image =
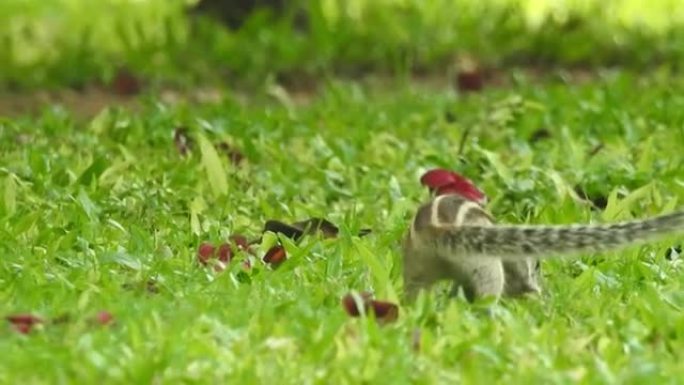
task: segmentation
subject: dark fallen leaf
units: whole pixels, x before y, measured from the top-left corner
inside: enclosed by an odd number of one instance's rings
[[[298,228],[276,220],[267,220],[264,226],[264,232],[269,231],[275,233],[279,233],[284,235],[289,238],[296,240],[298,240],[305,234],[302,230]]]
[[[361,311],[354,294],[350,293],[343,297],[342,304],[345,310],[350,316],[355,317],[360,317]],[[372,299],[372,294],[364,291],[358,294],[361,305],[365,311],[368,307],[368,305]]]
[[[393,303],[382,301],[373,300],[370,304],[376,319],[381,323],[388,323],[396,321],[398,318],[399,313],[399,309],[397,305]]]
[[[141,86],[140,82],[136,76],[129,71],[125,69],[121,68],[117,72],[114,77],[111,84],[111,90],[116,94],[122,96],[132,96],[138,94],[141,90]]]
[[[186,156],[189,152],[193,144],[191,139],[188,135],[187,128],[183,127],[177,127],[174,131],[174,143],[178,151],[181,156]]]
[[[529,139],[529,142],[534,143],[542,140],[551,138],[551,133],[548,129],[544,128],[539,128],[532,133]]]
[[[23,334],[27,334],[31,331],[34,326],[38,324],[43,323],[43,319],[37,316],[30,314],[17,314],[8,316],[6,318],[12,325],[16,331]]]
[[[276,267],[283,263],[286,259],[286,252],[283,246],[279,245],[273,247],[268,250],[263,258],[264,262],[274,267]]]
[[[476,69],[471,70],[464,70],[460,71],[457,75],[457,86],[458,90],[465,92],[470,92],[479,91],[483,88],[484,84],[484,78],[482,73]]]
[[[237,165],[241,163],[244,158],[244,156],[241,151],[231,146],[227,142],[222,142],[216,147],[221,151],[227,155],[232,164]]]
[[[318,232],[322,233],[324,237],[328,238],[332,238],[337,236],[339,232],[339,228],[327,220],[322,218],[311,218],[306,220],[298,222],[293,223],[293,227],[301,230],[303,234],[309,235],[310,234],[314,234]]]
[[[667,260],[672,261],[679,259],[681,255],[683,250],[682,245],[679,245],[668,248],[666,252],[665,257]]]
[[[371,312],[379,323],[384,324],[398,320],[398,305],[384,301],[373,300],[371,294],[367,292],[361,292],[358,297],[364,309],[364,313],[368,314]],[[348,314],[353,317],[357,317],[361,315],[358,302],[354,295],[350,293],[343,297],[342,304]]]
[[[199,247],[197,255],[198,260],[201,264],[206,265],[208,264],[209,260],[213,257],[215,252],[215,248],[212,244],[206,243],[202,243]]]

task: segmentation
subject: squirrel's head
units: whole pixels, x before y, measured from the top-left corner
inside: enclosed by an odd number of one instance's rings
[[[487,199],[484,193],[477,188],[469,179],[452,171],[441,169],[433,169],[426,172],[420,179],[421,183],[429,188],[430,192],[436,195],[455,194],[483,206],[487,203]]]

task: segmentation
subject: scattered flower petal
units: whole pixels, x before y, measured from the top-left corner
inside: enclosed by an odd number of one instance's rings
[[[254,251],[253,251],[249,241],[248,241],[246,237],[242,235],[237,234],[235,235],[230,235],[229,239],[237,248],[248,253],[253,254],[254,254]]]
[[[232,257],[232,250],[231,245],[227,243],[224,243],[220,245],[218,252],[218,258],[221,262],[228,263],[229,263]]]
[[[348,314],[353,317],[357,317],[361,315],[361,310],[359,309],[357,301],[354,294],[350,293],[343,297],[342,304]],[[360,297],[361,303],[364,309],[367,309],[369,304],[372,299],[371,293],[367,292],[362,292],[357,295]]]
[[[137,77],[134,76],[131,72],[123,68],[118,70],[113,80],[112,81],[111,88],[114,93],[118,95],[125,96],[132,96],[138,94],[141,90],[141,85]]]
[[[5,317],[12,325],[17,332],[24,334],[28,334],[32,329],[36,325],[43,322],[42,318],[35,316],[31,314],[18,314]]]
[[[384,301],[373,300],[371,294],[367,292],[361,292],[358,296],[364,309],[364,313],[368,313],[371,311],[378,322],[384,324],[395,321],[398,319],[399,310],[397,305],[393,303]],[[355,295],[350,293],[345,296],[342,301],[342,304],[348,314],[353,317],[358,317],[361,313]]]
[[[209,261],[214,255],[215,251],[215,247],[211,244],[207,243],[202,243],[199,247],[197,257],[199,262],[204,265],[207,265]]]
[[[278,245],[269,249],[266,253],[263,259],[264,262],[273,266],[276,267],[286,260],[286,252],[283,246]]]
[[[396,321],[398,319],[399,311],[398,307],[396,304],[384,301],[373,300],[371,303],[371,307],[376,318],[379,322],[384,323],[388,323]]]
[[[114,321],[114,317],[113,316],[110,312],[106,311],[101,311],[97,313],[95,317],[95,321],[101,325],[107,325],[113,322]]]

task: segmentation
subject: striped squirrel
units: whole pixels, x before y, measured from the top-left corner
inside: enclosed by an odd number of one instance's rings
[[[453,280],[455,289],[462,287],[467,298],[471,300],[492,296],[498,299],[502,296],[512,297],[541,291],[539,284],[539,259],[616,249],[653,240],[666,235],[684,231],[684,210],[643,220],[601,225],[519,225],[495,224],[494,218],[477,202],[455,193],[445,195],[438,195],[420,206],[403,241],[404,277],[404,289],[406,298],[412,300],[421,289],[426,289],[436,282],[442,280]]]

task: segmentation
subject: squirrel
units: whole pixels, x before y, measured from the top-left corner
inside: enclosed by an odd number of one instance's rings
[[[497,300],[503,296],[513,297],[542,292],[539,284],[540,260],[588,252],[597,252],[617,249],[654,240],[663,236],[684,231],[684,210],[647,219],[611,224],[527,225],[497,224],[492,216],[480,203],[455,193],[438,195],[419,207],[402,242],[404,269],[404,295],[410,301],[422,290],[441,280],[453,280],[455,290],[462,286],[466,298],[471,301],[493,296]]]

